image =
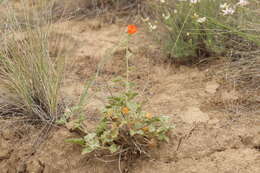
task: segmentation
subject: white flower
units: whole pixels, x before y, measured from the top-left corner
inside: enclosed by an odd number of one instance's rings
[[[170,18],[170,14],[167,14],[167,15],[163,13],[162,16],[165,20],[168,20]]]
[[[220,6],[221,9],[225,9],[229,7],[230,6],[226,3],[222,4]]]
[[[230,7],[227,8],[222,10],[224,16],[225,15],[232,15],[235,11],[235,9]]]
[[[157,26],[152,24],[152,23],[149,22],[149,24],[148,22],[149,28],[151,31],[156,29],[157,27]]]
[[[190,4],[191,3],[195,4],[199,2],[201,0],[190,0]]]
[[[232,15],[235,11],[235,7],[231,8],[233,7],[230,7],[230,5],[226,3],[222,4],[221,3],[220,7],[222,10],[223,15]]]
[[[160,0],[161,3],[165,3],[165,0]]]
[[[204,23],[206,21],[206,17],[201,17],[203,18],[198,18],[197,21],[199,23]]]
[[[194,15],[194,17],[197,18],[199,17],[199,14],[198,16],[195,12]]]
[[[174,14],[178,14],[176,13],[178,12],[175,8],[174,13]]]
[[[236,4],[240,6],[245,6],[249,4],[250,3],[246,0],[238,0],[240,1]]]

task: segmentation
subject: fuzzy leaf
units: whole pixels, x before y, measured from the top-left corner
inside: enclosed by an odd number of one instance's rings
[[[136,131],[135,131],[131,129],[130,130],[130,135],[133,136],[136,134]]]
[[[81,138],[74,138],[72,139],[66,139],[65,142],[74,143],[75,144],[84,145],[85,144],[85,140]]]
[[[110,152],[113,153],[117,151],[118,151],[119,148],[120,147],[115,144],[112,144],[109,148]]]
[[[87,147],[83,149],[81,154],[83,155],[86,154],[90,153],[96,149],[89,147]]]
[[[96,136],[96,133],[90,133],[84,137],[84,139],[86,142],[89,141],[93,140]]]

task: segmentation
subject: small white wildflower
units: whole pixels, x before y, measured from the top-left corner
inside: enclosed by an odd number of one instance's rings
[[[206,17],[201,17],[203,18],[198,18],[197,21],[199,23],[204,23],[206,21]]]
[[[232,15],[235,11],[235,9],[230,7],[227,8],[222,10],[224,16],[227,15]]]
[[[191,3],[195,4],[199,2],[201,0],[190,0],[190,4]]]
[[[151,31],[157,29],[157,26],[152,24],[152,23],[149,22],[149,24],[148,22],[149,28]]]
[[[170,14],[167,14],[167,15],[163,13],[162,16],[165,20],[168,20],[170,18]]]
[[[222,10],[223,15],[225,16],[226,15],[230,15],[228,14],[232,15],[235,11],[235,7],[230,7],[230,5],[226,3],[222,4],[221,3],[220,7]]]
[[[188,36],[191,34],[189,32],[185,34]]]
[[[160,0],[161,3],[165,3],[165,0]]]
[[[246,0],[238,0],[240,1],[236,4],[240,6],[245,6],[249,4],[250,3]]]
[[[221,9],[225,9],[229,7],[230,6],[226,3],[222,4],[220,6]]]
[[[178,14],[176,13],[178,12],[175,8],[174,13],[174,14]]]
[[[194,15],[194,17],[197,18],[199,17],[199,14],[198,16],[195,12]]]

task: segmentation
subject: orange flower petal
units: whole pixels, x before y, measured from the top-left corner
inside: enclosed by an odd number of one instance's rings
[[[152,119],[152,117],[153,117],[151,113],[148,113],[144,116],[148,119]]]
[[[133,34],[137,32],[137,28],[136,25],[128,25],[128,34],[132,35]]]
[[[127,107],[123,107],[125,108],[122,108],[122,113],[126,115],[127,114],[129,113],[129,109]]]

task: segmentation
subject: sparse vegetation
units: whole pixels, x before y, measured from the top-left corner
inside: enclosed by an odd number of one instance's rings
[[[259,137],[260,69],[260,22],[259,0],[247,0],[68,0],[16,1],[0,0],[0,22],[0,91],[0,172],[29,172],[115,172],[117,165],[120,173],[137,172],[157,172],[170,173],[173,169],[176,173],[189,172],[230,172],[234,171],[258,173],[260,166],[258,159],[260,142]],[[46,141],[38,151],[36,145]],[[155,61],[151,57],[170,61]],[[152,42],[155,37],[160,44]],[[70,43],[65,44],[62,36]],[[63,102],[63,95],[68,102]],[[149,32],[144,27],[148,26]]]
[[[247,49],[251,50],[254,45],[260,45],[259,29],[255,28],[252,24],[256,23],[259,16],[257,10],[260,2],[255,1],[230,1],[228,2],[224,0],[215,1],[213,0],[171,1],[166,0],[153,7],[156,12],[157,23],[151,20],[145,20],[149,25],[150,30],[154,32],[156,36],[162,43],[166,52],[170,58],[177,62],[198,61],[207,57],[212,57],[218,55],[224,55],[231,50],[236,50]]]
[[[79,138],[73,139],[69,139],[66,141],[82,145],[83,149],[82,154],[90,153],[91,152],[101,150],[107,150],[116,155],[120,153],[124,155],[131,154],[137,155],[147,154],[149,149],[155,148],[160,141],[169,141],[167,134],[172,127],[169,121],[169,117],[163,116],[154,116],[150,113],[142,111],[142,106],[138,103],[134,101],[135,96],[137,96],[137,93],[131,91],[127,91],[118,96],[113,96],[109,97],[109,103],[106,107],[102,112],[102,117],[96,128],[94,132],[90,132],[82,126],[77,126],[86,136]]]

